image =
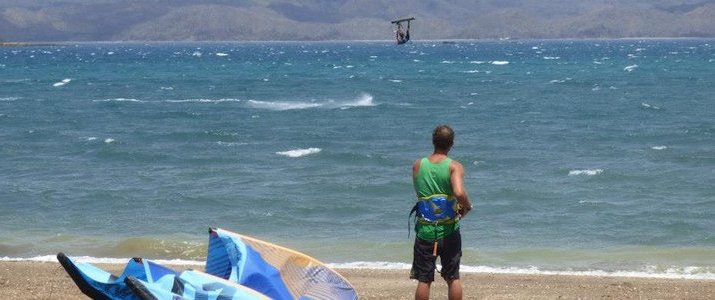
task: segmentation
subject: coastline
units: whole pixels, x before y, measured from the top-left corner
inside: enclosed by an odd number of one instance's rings
[[[535,275],[476,273],[462,273],[465,299],[552,299],[556,298],[577,299],[609,298],[622,299],[715,299],[715,280],[677,279],[584,276],[568,275]],[[58,262],[14,261],[0,261],[0,288],[4,299],[86,299]],[[408,279],[407,270],[353,269],[335,269],[342,275],[347,278],[356,289],[361,299],[412,299],[416,282]],[[446,299],[446,286],[443,280],[437,278],[432,288],[431,299]],[[99,267],[118,275],[125,265],[119,264],[97,264]],[[188,268],[203,269],[196,266],[168,265],[176,270],[183,270]]]
[[[23,42],[0,42],[0,47],[22,47],[43,46],[55,46],[59,44],[55,43],[43,43]]]

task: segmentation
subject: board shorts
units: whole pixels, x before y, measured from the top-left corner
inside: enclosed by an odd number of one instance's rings
[[[437,254],[440,258],[442,268],[440,272],[445,281],[449,281],[459,279],[459,274],[460,262],[462,254],[461,247],[461,235],[459,230],[457,230],[442,239],[437,241]],[[415,279],[421,282],[430,283],[434,281],[434,272],[436,268],[436,258],[433,254],[434,241],[424,240],[416,236],[414,245],[413,260],[412,267],[410,273],[410,279]]]

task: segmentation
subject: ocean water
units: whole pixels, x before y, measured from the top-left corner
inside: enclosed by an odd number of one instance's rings
[[[431,152],[431,129],[440,124],[451,124],[457,133],[451,156],[466,165],[466,185],[476,209],[463,221],[464,271],[487,272],[584,274],[715,279],[715,40],[674,40],[496,41],[420,41],[399,47],[387,42],[253,43],[87,43],[36,47],[0,48],[0,256],[5,260],[48,260],[59,251],[101,262],[137,256],[198,263],[205,259],[208,227],[221,227],[299,250],[337,267],[409,268],[414,234],[409,234],[408,214],[415,198],[410,179],[412,161]]]

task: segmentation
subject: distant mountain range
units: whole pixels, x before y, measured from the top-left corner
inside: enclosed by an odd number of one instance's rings
[[[652,37],[715,37],[715,0],[552,0],[548,1],[508,0],[308,0],[301,1],[269,0],[1,0],[0,5],[0,41],[52,42],[57,41],[160,41],[249,40],[381,40],[393,38],[393,28],[389,21],[398,17],[413,16],[418,19],[412,25],[412,39],[476,39],[603,38]]]

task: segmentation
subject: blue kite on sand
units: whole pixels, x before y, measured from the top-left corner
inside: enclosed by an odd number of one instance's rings
[[[358,299],[357,293],[345,278],[319,261],[300,252],[260,240],[221,229],[213,228],[209,230],[209,247],[205,270],[208,273],[251,288],[263,293],[274,299],[344,299],[349,300]]]
[[[79,262],[62,253],[57,253],[58,260],[83,293],[94,299],[144,299],[204,299],[208,300],[259,299],[338,299],[353,300],[358,298],[357,293],[345,278],[315,259],[299,252],[263,241],[221,229],[211,228],[209,232],[209,248],[205,269],[206,273],[193,270],[178,272],[152,261],[140,258],[131,258],[119,277],[90,264]]]
[[[146,259],[136,258],[130,259],[121,275],[117,277],[99,268],[87,263],[78,262],[60,252],[57,257],[62,265],[84,294],[94,299],[116,299],[141,300],[168,299],[174,300],[183,299],[230,300],[249,299],[262,300],[270,298],[252,289],[199,271],[187,270],[179,273],[171,269]]]

